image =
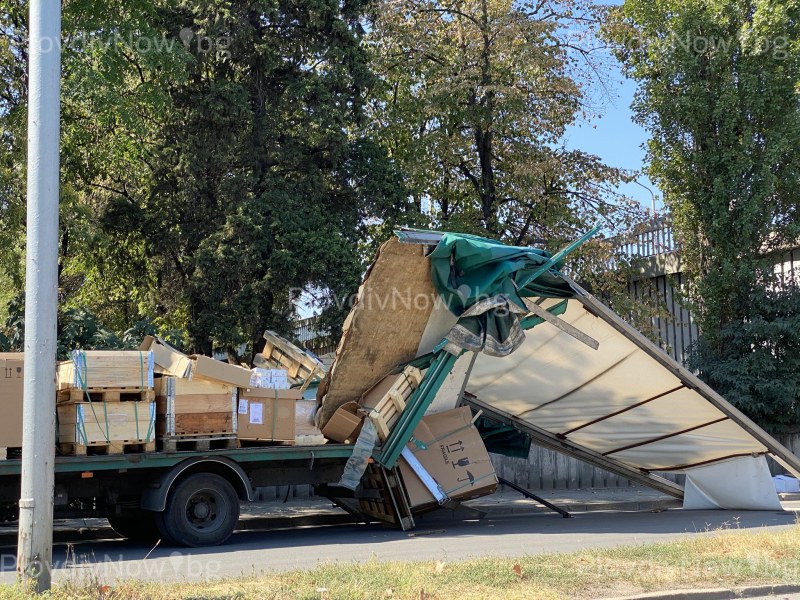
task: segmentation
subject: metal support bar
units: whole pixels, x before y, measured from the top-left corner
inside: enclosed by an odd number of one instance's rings
[[[507,486],[529,498],[539,503],[553,511],[559,513],[564,518],[572,518],[572,515],[567,511],[555,505],[524,488],[502,477],[498,477],[499,484],[500,483]]]
[[[452,369],[458,357],[444,350],[440,350],[428,369],[419,386],[412,394],[404,410],[376,458],[380,465],[390,469],[395,466],[403,449],[408,442],[427,409],[433,401],[447,375]]]
[[[538,268],[530,275],[517,284],[517,289],[522,289],[528,285],[563,259],[581,246],[593,236],[600,231],[601,226],[597,225],[582,236],[554,255]]]
[[[529,311],[587,346],[595,350],[599,348],[599,342],[590,336],[563,320],[553,314],[536,303],[526,298],[522,298]]]
[[[645,337],[567,276],[562,276],[578,294],[578,299],[589,310],[605,321],[629,340],[637,345],[656,361],[671,372],[687,387],[693,389],[767,448],[773,458],[795,476],[800,478],[800,459],[740,411],[733,406],[706,384],[663,352]]]
[[[684,492],[681,486],[667,479],[633,467],[614,459],[585,448],[580,447],[567,440],[560,439],[555,435],[520,418],[500,410],[468,394],[464,398],[464,403],[474,408],[483,410],[485,416],[490,419],[510,426],[530,436],[536,444],[588,463],[592,465],[616,474],[674,497],[682,499]]]

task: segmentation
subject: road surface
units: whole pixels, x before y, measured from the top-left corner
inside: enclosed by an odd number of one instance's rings
[[[385,529],[375,525],[348,525],[262,532],[237,532],[225,546],[199,549],[150,548],[120,540],[94,541],[71,545],[59,544],[54,548],[55,581],[93,575],[110,584],[115,579],[200,580],[272,570],[277,571],[312,568],[320,563],[362,562],[370,559],[407,561],[432,559],[452,561],[485,556],[515,556],[548,552],[567,552],[583,549],[658,542],[721,528],[786,527],[796,523],[795,512],[692,511],[671,510],[663,512],[598,512],[578,513],[572,520],[546,514],[485,519],[481,521],[461,522],[428,520],[419,522],[413,536],[405,532]],[[6,583],[15,580],[15,547],[2,547],[0,551],[0,575]]]

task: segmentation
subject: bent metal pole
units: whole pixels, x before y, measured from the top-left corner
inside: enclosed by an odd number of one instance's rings
[[[51,580],[55,436],[55,383],[59,190],[59,121],[61,0],[30,0],[27,204],[24,397],[21,490],[19,505],[18,573],[38,591],[49,589]]]

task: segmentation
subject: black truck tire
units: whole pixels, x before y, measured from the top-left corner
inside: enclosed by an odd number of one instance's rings
[[[116,515],[111,515],[107,517],[110,525],[115,532],[133,542],[149,544],[153,544],[159,540],[162,536],[156,524],[156,513],[140,509],[127,509]]]
[[[230,537],[239,519],[240,508],[239,499],[233,486],[221,476],[209,473],[196,473],[178,481],[170,491],[164,512],[156,513],[156,523],[164,541],[169,544],[192,547],[210,546],[222,544]]]

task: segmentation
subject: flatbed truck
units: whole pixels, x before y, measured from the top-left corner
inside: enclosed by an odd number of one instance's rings
[[[313,446],[272,446],[203,451],[158,452],[89,456],[57,456],[55,460],[54,518],[105,517],[120,536],[139,542],[154,542],[160,539],[168,545],[205,546],[221,544],[231,535],[238,521],[241,503],[253,500],[254,488],[263,486],[309,484],[320,487],[337,483],[353,450],[353,445],[328,444]],[[20,490],[21,459],[11,458],[0,462],[0,504],[3,520],[15,520]]]

